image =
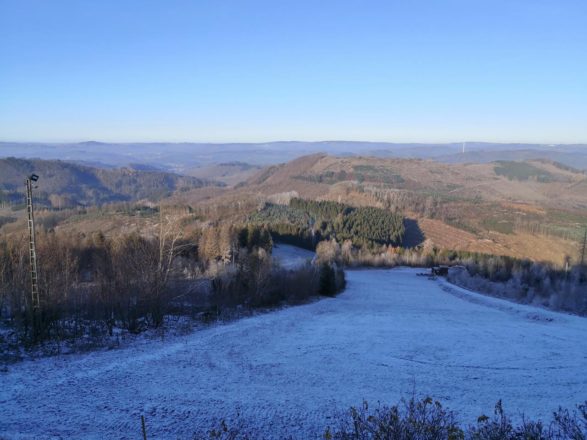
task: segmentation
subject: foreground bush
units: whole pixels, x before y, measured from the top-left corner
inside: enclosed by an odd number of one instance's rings
[[[329,296],[334,296],[345,288],[345,278],[343,269],[335,264],[323,264],[319,266],[308,264],[293,270],[287,270],[274,265],[270,257],[262,249],[248,254],[242,254],[233,265],[228,265],[223,272],[213,279],[212,284],[213,290],[210,300],[212,305],[220,309],[242,306],[251,307],[272,307],[284,304],[298,304],[318,295]]]
[[[284,303],[299,303],[319,294],[319,281],[330,282],[336,293],[345,285],[341,269],[334,270],[329,278],[321,279],[318,268],[310,266],[294,271],[284,271],[273,266],[270,254],[273,243],[268,231],[257,226],[207,225],[192,232],[184,232],[183,223],[186,218],[182,213],[160,213],[159,228],[153,236],[134,233],[108,237],[101,233],[84,234],[39,230],[37,237],[40,308],[34,309],[31,298],[27,236],[0,237],[0,324],[15,330],[11,337],[24,346],[35,346],[47,341],[72,341],[94,335],[96,339],[113,337],[118,328],[135,334],[150,328],[162,328],[166,316],[190,316],[211,319],[223,310],[235,307],[270,307]]]
[[[587,440],[587,401],[579,405],[572,411],[560,408],[552,414],[552,418],[548,423],[538,420],[529,420],[523,417],[521,423],[516,423],[505,413],[501,400],[496,404],[492,418],[482,414],[473,425],[463,425],[458,419],[456,413],[445,408],[441,403],[430,398],[419,400],[412,398],[390,407],[379,405],[372,409],[366,401],[360,408],[352,408],[337,419],[338,427],[327,427],[322,438],[328,440]],[[259,438],[259,434],[247,427],[246,421],[238,418],[233,427],[222,420],[218,426],[208,432],[208,438],[226,440],[245,440]],[[205,438],[201,435],[195,435],[198,439]]]
[[[548,423],[538,420],[529,420],[523,417],[521,422],[517,424],[505,413],[501,400],[496,404],[493,417],[481,415],[475,424],[466,427],[457,422],[456,413],[444,408],[441,403],[430,398],[416,400],[412,399],[391,407],[380,407],[370,410],[366,401],[360,409],[354,408],[341,420],[341,428],[335,431],[327,429],[324,437],[328,439],[355,440],[506,440],[587,440],[587,401],[577,406],[577,410],[573,411],[560,408],[553,413],[552,420]]]
[[[458,440],[464,438],[464,433],[457,423],[455,414],[443,408],[440,402],[427,398],[420,401],[413,399],[391,407],[379,407],[370,411],[368,403],[364,402],[361,408],[351,408],[349,415],[342,419],[340,430],[332,432],[328,429],[325,434],[325,439],[338,439],[342,440],[361,439],[428,440]]]

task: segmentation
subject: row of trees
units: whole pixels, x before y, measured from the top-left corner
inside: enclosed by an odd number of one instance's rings
[[[298,302],[313,295],[323,294],[332,295],[344,286],[344,274],[333,265],[321,267],[309,266],[293,272],[284,271],[273,265],[271,254],[273,243],[268,230],[258,226],[207,225],[187,235],[182,227],[182,217],[161,212],[158,232],[147,238],[136,233],[109,238],[100,232],[88,235],[41,230],[37,237],[41,312],[39,317],[32,316],[28,247],[28,241],[25,236],[0,239],[0,317],[16,329],[21,340],[32,343],[48,339],[68,339],[86,335],[90,326],[95,333],[112,334],[115,327],[137,332],[149,327],[160,327],[168,314],[195,315],[212,308],[216,314],[234,306],[259,307],[274,305],[284,301]]]
[[[363,189],[374,196],[376,200],[380,203],[387,209],[392,211],[403,212],[410,211],[428,218],[433,218],[444,219],[451,216],[452,214],[447,198],[443,197],[439,194],[427,194],[406,190],[401,190],[379,187],[368,186]]]
[[[159,232],[156,237],[148,238],[135,233],[111,239],[98,232],[89,236],[42,231],[37,234],[37,252],[39,263],[39,284],[41,303],[41,315],[38,320],[31,316],[28,246],[28,240],[24,237],[0,240],[0,311],[2,316],[15,326],[26,340],[34,342],[38,340],[80,335],[83,321],[100,321],[111,332],[115,324],[137,332],[141,325],[159,326],[162,322],[166,304],[169,298],[167,289],[177,256],[194,246],[182,236],[181,230],[175,229],[175,219],[162,217]]]
[[[515,218],[513,225],[513,230],[521,232],[526,232],[534,235],[538,234],[551,237],[559,237],[566,240],[575,241],[581,240],[583,231],[578,228],[562,227],[555,225],[550,225],[547,223],[536,220],[523,220],[519,218]]]
[[[301,180],[318,183],[333,184],[339,182],[352,181],[356,181],[360,183],[366,182],[398,186],[404,184],[405,180],[401,175],[392,173],[389,169],[376,167],[369,165],[354,165],[352,171],[341,170],[337,171],[325,171],[319,174],[309,174],[294,176],[294,178]]]
[[[515,301],[583,315],[587,315],[587,267],[578,265],[564,269],[557,268],[547,263],[540,263],[497,256],[485,256],[481,258],[466,258],[462,260],[465,269],[449,272],[449,280],[454,283],[473,290],[496,296],[510,299]]]
[[[193,177],[181,176],[171,173],[149,170],[137,170],[125,168],[109,169],[95,168],[61,161],[51,160],[6,158],[0,160],[0,174],[3,178],[0,184],[0,189],[6,192],[6,196],[0,195],[0,200],[6,198],[13,201],[18,200],[17,194],[24,190],[23,177],[34,172],[42,177],[36,197],[39,202],[45,206],[56,208],[74,207],[78,205],[96,205],[118,201],[147,199],[158,200],[173,193],[209,185],[222,185]]]
[[[341,215],[347,214],[353,209],[351,206],[332,201],[317,201],[299,198],[292,198],[289,205],[293,209],[308,213],[317,219],[324,220],[332,220]]]
[[[400,245],[405,231],[402,216],[382,209],[371,207],[356,208],[346,215],[338,216],[334,222],[334,235],[340,240],[351,240],[358,244],[366,246],[377,245]]]
[[[218,309],[229,308],[241,305],[248,307],[270,307],[285,303],[300,303],[314,296],[334,296],[345,288],[345,277],[342,267],[333,263],[324,263],[320,265],[308,264],[295,270],[287,270],[274,265],[269,254],[262,248],[256,248],[251,252],[240,255],[235,262],[230,265],[228,269],[221,272],[213,279],[213,293],[210,300],[213,307]]]
[[[211,261],[224,263],[235,262],[237,256],[245,250],[250,252],[256,248],[260,248],[264,249],[266,253],[271,253],[273,242],[269,229],[251,224],[244,226],[235,226],[227,224],[223,224],[218,226],[208,226],[201,230],[198,239],[198,255],[201,260],[206,263]]]
[[[374,207],[355,207],[331,201],[316,201],[293,198],[288,206],[268,204],[249,218],[252,222],[265,225],[276,236],[278,240],[308,248],[313,248],[319,242],[325,239],[335,238],[339,240],[350,240],[357,246],[371,247],[382,245],[392,245],[397,246],[401,244],[405,230],[402,216],[397,213]]]

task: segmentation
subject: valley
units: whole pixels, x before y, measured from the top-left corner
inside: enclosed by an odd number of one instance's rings
[[[49,228],[82,232],[100,230],[116,232],[109,224],[126,224],[123,231],[140,230],[158,222],[153,207],[159,205],[188,210],[203,221],[229,220],[234,223],[246,222],[248,217],[267,203],[287,205],[292,198],[341,202],[358,207],[370,206],[400,213],[408,220],[406,231],[410,246],[417,246],[428,240],[441,249],[504,255],[563,265],[566,258],[576,259],[587,222],[587,177],[584,172],[547,160],[460,164],[445,164],[431,160],[364,157],[342,157],[314,154],[282,164],[260,167],[237,162],[222,163],[189,171],[196,178],[161,172],[124,169],[96,169],[61,162],[39,161],[0,160],[3,175],[0,179],[0,233],[11,233],[22,228],[25,222],[8,224],[22,217],[22,176],[33,169],[42,174],[37,197],[41,217],[50,217]],[[126,206],[108,207],[113,203],[131,203]],[[115,223],[99,219],[104,217],[116,219]]]
[[[205,437],[223,425],[251,438],[321,438],[327,428],[335,430],[349,407],[430,396],[457,413],[461,427],[474,422],[501,400],[515,419],[546,420],[559,405],[568,409],[581,402],[587,388],[583,342],[586,336],[585,267],[581,265],[581,243],[587,221],[586,173],[550,160],[456,164],[426,159],[334,156],[318,153],[263,167],[235,161],[181,168],[186,175],[135,165],[131,168],[103,168],[60,161],[0,159],[0,287],[2,387],[0,394],[0,433],[12,439],[67,436],[135,438],[143,415],[151,437]],[[41,174],[34,197],[42,300],[40,322],[30,314],[26,251],[27,224],[20,179],[32,172]],[[451,266],[447,279],[417,276],[427,268],[438,264]],[[46,405],[34,405],[38,393],[46,397]]]

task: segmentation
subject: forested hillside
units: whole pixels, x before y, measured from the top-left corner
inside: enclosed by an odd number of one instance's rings
[[[407,218],[404,244],[411,248],[429,239],[437,248],[517,257],[563,264],[567,255],[576,263],[578,256],[578,247],[587,224],[587,177],[583,172],[551,161],[499,162],[488,164],[447,165],[427,160],[338,157],[316,154],[260,170],[245,182],[231,187],[209,186],[204,178],[185,177],[151,170],[99,169],[65,162],[9,159],[0,160],[0,202],[10,200],[13,205],[23,203],[24,177],[34,171],[41,176],[35,193],[39,208],[50,207],[61,208],[145,199],[189,208],[198,218],[212,221],[237,223],[251,220],[270,223],[273,233],[315,245],[319,237],[336,236],[339,241],[351,235],[357,245],[400,242],[397,236],[379,236],[364,231],[372,227],[361,226],[360,211],[345,218],[346,223],[328,218],[322,225],[322,215],[286,206],[292,198],[338,202],[357,209],[370,207],[398,213]],[[83,232],[99,228],[105,231],[113,230],[106,217],[78,215],[62,227]],[[0,212],[0,224],[13,222],[20,215],[9,207]],[[247,166],[231,163],[206,178],[220,179],[227,170]],[[135,218],[123,219],[116,219],[132,230],[139,228]],[[2,229],[14,231],[22,222]]]
[[[509,256],[563,264],[565,256],[570,256],[573,261],[577,260],[578,246],[587,225],[587,178],[582,171],[550,160],[535,160],[523,162],[497,162],[485,164],[444,164],[428,160],[412,159],[384,159],[369,157],[335,157],[322,154],[303,157],[279,166],[265,168],[247,182],[233,198],[241,202],[250,194],[258,203],[263,195],[270,201],[278,196],[286,199],[290,193],[305,199],[338,201],[357,207],[370,206],[400,212],[410,220],[406,232],[410,244],[415,245],[428,239],[440,248]],[[227,200],[233,196],[225,194]]]
[[[268,203],[260,210],[250,216],[248,221],[265,225],[278,240],[313,248],[319,240],[334,238],[339,241],[350,240],[354,245],[370,247],[380,245],[401,245],[404,233],[403,218],[401,214],[387,210],[373,207],[353,207],[345,204],[329,201],[314,201],[297,198],[293,198],[287,206]]]
[[[0,202],[22,203],[24,195],[24,179],[33,172],[40,176],[35,194],[40,205],[65,208],[80,205],[98,205],[111,202],[147,199],[155,201],[179,191],[210,185],[209,181],[197,178],[156,171],[139,171],[126,168],[108,169],[95,168],[61,161],[29,160],[9,158],[0,160]]]

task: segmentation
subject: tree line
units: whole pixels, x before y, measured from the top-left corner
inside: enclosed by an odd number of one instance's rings
[[[429,239],[422,245],[412,249],[389,246],[368,249],[355,247],[349,239],[341,243],[332,239],[320,242],[316,250],[319,261],[333,261],[345,267],[394,267],[398,266],[427,267],[442,265],[457,267],[449,272],[449,280],[458,285],[480,292],[524,303],[537,305],[556,310],[565,311],[581,315],[587,315],[587,265],[578,264],[561,267],[545,262],[537,262],[525,259],[463,251],[445,250],[437,249]]]
[[[222,184],[161,171],[148,171],[125,168],[103,169],[55,160],[5,158],[0,160],[0,203],[18,204],[24,202],[24,177],[33,173],[39,174],[40,178],[35,195],[36,202],[43,206],[62,209],[82,205],[99,205],[107,203],[145,199],[155,201],[174,193],[204,186]]]
[[[161,213],[159,230],[152,236],[143,236],[136,233],[107,237],[103,233],[81,234],[41,230],[37,235],[37,249],[39,264],[40,312],[36,317],[31,298],[28,246],[28,239],[25,235],[0,238],[0,318],[16,331],[19,341],[29,344],[49,340],[65,340],[77,338],[91,333],[110,337],[116,327],[132,333],[162,326],[166,316],[177,315],[220,317],[224,312],[241,305],[249,308],[273,306],[283,302],[300,302],[314,295],[332,295],[344,287],[344,273],[333,264],[303,267],[296,271],[284,271],[274,264],[271,257],[273,242],[268,229],[255,225],[206,224],[188,234],[182,226],[182,217]]]
[[[355,246],[372,247],[383,245],[389,245],[400,246],[405,230],[402,214],[375,207],[356,207],[331,201],[316,201],[298,198],[292,198],[288,206],[266,203],[263,208],[249,217],[250,221],[267,227],[276,238],[281,241],[313,249],[318,242],[332,238],[342,241],[351,240]]]

